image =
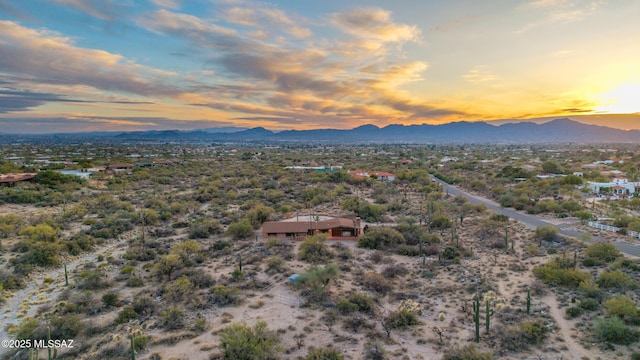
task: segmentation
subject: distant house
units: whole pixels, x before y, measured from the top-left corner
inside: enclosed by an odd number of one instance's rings
[[[387,182],[391,182],[395,180],[396,175],[388,172],[369,172],[360,169],[356,170],[352,170],[348,172],[352,177],[357,179],[360,178],[374,177],[379,181]]]
[[[13,174],[3,174],[5,175],[0,174],[0,185],[5,186],[10,186],[8,187],[14,186],[16,182],[29,181],[33,179],[37,174],[38,173],[17,173]]]
[[[327,220],[315,221],[288,221],[266,222],[263,225],[263,229],[262,233],[265,238],[275,238],[284,239],[303,240],[307,235],[326,234],[330,240],[356,240],[362,235],[361,223],[360,218],[351,219],[345,218],[332,218]]]
[[[113,163],[115,164],[111,164],[106,167],[106,172],[117,173],[127,172],[131,172],[133,170],[134,166],[133,164],[127,163]]]

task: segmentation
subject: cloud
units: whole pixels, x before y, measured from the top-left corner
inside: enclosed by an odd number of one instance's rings
[[[41,83],[63,85],[83,85],[107,91],[123,92],[147,96],[176,97],[184,91],[168,84],[173,76],[171,73],[139,65],[119,55],[100,50],[81,48],[74,46],[70,39],[48,30],[34,30],[10,21],[0,21],[0,71],[31,77]]]
[[[331,14],[330,21],[339,28],[346,33],[359,38],[376,40],[383,42],[395,42],[418,41],[421,36],[421,32],[416,25],[397,24],[392,21],[390,12],[379,8],[365,8],[339,13]]]
[[[489,82],[495,80],[496,76],[490,72],[486,70],[484,66],[476,66],[468,72],[461,76],[466,80],[473,83],[480,83]]]
[[[50,0],[59,4],[72,7],[77,9],[99,19],[111,21],[121,18],[127,13],[122,2],[111,0]]]
[[[516,31],[517,35],[530,30],[550,24],[566,24],[582,20],[592,15],[597,12],[604,2],[603,0],[534,0],[525,4],[526,12],[533,8],[542,12],[542,19],[529,23]]]
[[[154,4],[160,7],[168,8],[172,9],[176,9],[180,8],[183,1],[184,0],[151,0]]]
[[[303,20],[299,19],[295,21],[291,18],[283,11],[279,9],[270,7],[257,3],[252,2],[248,4],[244,3],[241,6],[234,6],[222,10],[221,17],[228,22],[249,27],[255,27],[260,30],[256,30],[261,34],[265,34],[275,28],[279,29],[289,34],[299,38],[305,38],[310,37],[313,33],[308,29],[298,24]]]
[[[218,121],[206,119],[194,120],[188,120],[174,119],[162,117],[129,117],[73,116],[58,116],[34,117],[27,116],[21,117],[0,118],[0,132],[9,133],[71,133],[76,132],[99,131],[136,131],[152,129],[163,130],[170,130],[174,129],[183,130],[189,130],[201,128],[235,126],[238,123],[234,121]]]

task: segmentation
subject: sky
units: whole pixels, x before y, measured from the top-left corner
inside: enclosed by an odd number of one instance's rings
[[[365,124],[437,124],[460,121],[519,120],[545,120],[566,117],[593,124],[629,129],[640,129],[640,0],[463,0],[325,1],[165,0],[0,0],[0,133],[41,133],[91,131],[129,131],[153,129],[195,129],[217,127],[264,127],[270,129],[352,128]]]

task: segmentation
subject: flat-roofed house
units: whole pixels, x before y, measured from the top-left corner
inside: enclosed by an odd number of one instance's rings
[[[272,238],[302,240],[308,235],[327,234],[329,240],[356,240],[362,235],[361,223],[360,218],[351,219],[345,218],[333,218],[329,219],[316,221],[280,221],[264,222],[262,234],[266,238]]]

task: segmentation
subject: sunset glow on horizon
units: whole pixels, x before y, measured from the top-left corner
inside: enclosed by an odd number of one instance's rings
[[[195,129],[217,127],[264,127],[270,129],[352,128],[365,124],[438,124],[450,122],[567,117],[583,122],[626,129],[640,129],[640,24],[640,2],[633,0],[527,0],[507,2],[495,1],[321,1],[157,0],[133,1],[97,0],[37,0],[25,2],[0,2],[0,133],[38,133],[92,131],[127,131],[157,129]]]

